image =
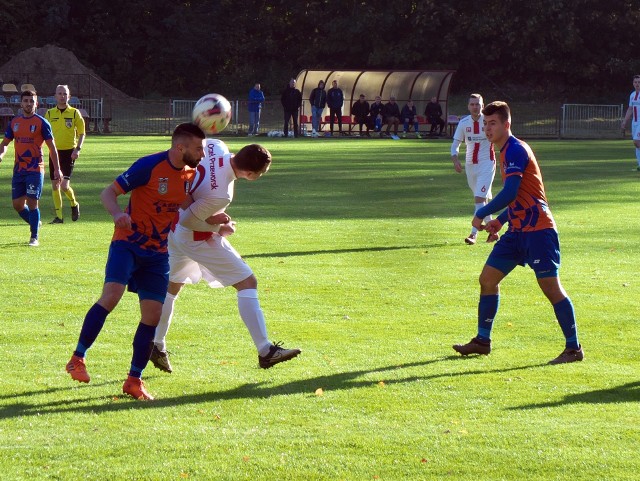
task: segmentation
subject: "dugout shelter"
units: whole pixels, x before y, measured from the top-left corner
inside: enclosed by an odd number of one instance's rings
[[[325,81],[325,91],[330,90],[333,80],[337,80],[338,86],[344,93],[343,117],[351,114],[351,107],[358,99],[360,94],[364,94],[370,104],[374,102],[376,96],[381,96],[383,103],[387,103],[390,97],[394,96],[401,109],[409,99],[413,100],[417,110],[417,115],[423,115],[427,103],[435,96],[441,104],[445,121],[448,116],[448,101],[450,85],[454,70],[302,70],[295,79],[303,99],[302,114],[311,115],[311,108],[308,100],[313,89],[317,87],[319,80]],[[322,115],[328,115],[328,107]]]

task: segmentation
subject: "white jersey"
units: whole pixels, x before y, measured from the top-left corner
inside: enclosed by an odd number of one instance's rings
[[[185,216],[181,215],[178,226],[196,231],[209,232],[216,232],[219,226],[206,223],[206,219],[211,216],[223,212],[233,199],[235,174],[231,165],[231,155],[225,143],[216,139],[205,139],[205,156],[197,166],[191,189],[189,193],[194,201],[188,208],[191,214],[188,221],[184,220]]]
[[[460,120],[453,136],[454,142],[452,145],[451,155],[457,155],[460,143],[464,142],[466,145],[466,164],[475,164],[487,162],[495,163],[495,154],[492,143],[486,137],[483,124],[484,116],[481,114],[478,121],[474,121],[471,115],[465,116]]]
[[[634,91],[630,94],[629,105],[632,109],[632,118],[631,116],[632,125],[640,123],[640,117],[639,119],[640,111],[640,92]]]

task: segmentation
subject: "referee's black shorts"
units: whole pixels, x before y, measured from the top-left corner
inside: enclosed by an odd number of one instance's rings
[[[57,149],[60,167],[63,175],[63,178],[69,180],[71,177],[74,168],[75,160],[71,159],[71,155],[74,149],[65,149],[63,150],[58,150]],[[54,170],[52,161],[50,156],[49,159],[49,169],[50,179],[54,181]]]

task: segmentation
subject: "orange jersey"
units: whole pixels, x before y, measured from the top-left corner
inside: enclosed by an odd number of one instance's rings
[[[30,117],[18,116],[12,119],[6,130],[5,135],[7,139],[14,140],[15,158],[14,172],[44,172],[44,166],[42,152],[42,145],[45,141],[53,138],[50,123],[39,115],[34,115]]]
[[[125,240],[136,244],[145,249],[158,252],[167,252],[167,237],[173,220],[190,187],[191,182],[195,174],[195,169],[188,167],[180,169],[174,167],[170,162],[168,156],[168,150],[139,159],[125,172],[114,181],[115,188],[122,194],[131,192],[129,203],[125,212],[131,217],[132,229],[126,229],[116,228],[112,240]]]
[[[508,218],[511,231],[517,231],[528,232],[551,228],[555,229],[555,222],[548,206],[541,174],[537,161],[530,147],[523,141],[511,136],[502,148],[500,152],[501,173],[503,182],[510,176],[518,176],[522,178],[515,200],[508,205]]]

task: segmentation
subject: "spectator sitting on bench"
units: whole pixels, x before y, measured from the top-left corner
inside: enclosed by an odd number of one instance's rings
[[[368,122],[368,117],[370,110],[369,103],[365,99],[365,94],[360,94],[358,101],[354,102],[351,108],[351,113],[354,117],[354,123],[357,123],[359,127],[359,132],[362,136],[363,124],[366,126],[367,132],[367,136],[370,136],[369,132],[370,128]]]
[[[383,118],[384,104],[382,104],[380,95],[375,97],[375,102],[371,105],[369,115],[369,128],[373,128],[376,132],[380,132],[382,127],[383,122]]]
[[[390,133],[391,126],[393,125],[394,131],[394,135],[397,136],[401,116],[399,107],[394,96],[390,96],[390,100],[384,107],[383,114],[384,118],[384,122],[387,126],[385,134],[388,136]]]
[[[408,100],[401,112],[401,117],[403,121],[403,137],[407,137],[406,136],[409,130],[410,124],[413,124],[415,133],[417,138],[420,138],[419,129],[419,123],[417,117],[417,113],[416,108],[412,100]]]
[[[442,117],[442,108],[434,95],[429,103],[428,102],[425,108],[425,115],[428,121],[431,125],[430,131],[430,135],[434,135],[437,127],[439,127],[439,135],[442,135],[445,125],[445,123]]]

